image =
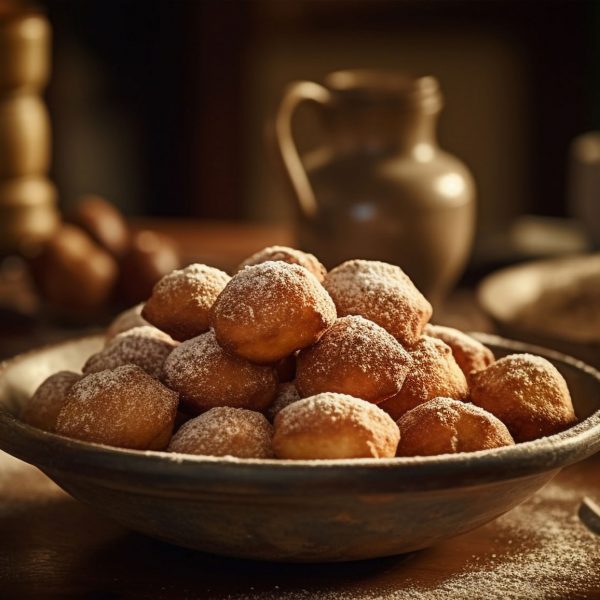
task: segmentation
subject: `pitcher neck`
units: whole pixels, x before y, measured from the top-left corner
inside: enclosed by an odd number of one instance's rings
[[[360,111],[364,114],[352,114],[351,110],[343,114],[337,114],[330,119],[330,129],[332,146],[336,152],[344,153],[367,152],[381,152],[423,155],[428,152],[433,152],[437,146],[436,129],[438,113],[424,113],[416,111],[404,112],[391,114],[380,108],[369,111]]]
[[[436,148],[435,132],[437,117],[443,106],[443,100],[437,80],[431,76],[419,76],[395,71],[358,69],[333,72],[326,76],[325,83],[332,93],[335,100],[330,105],[329,115],[334,145],[338,151],[379,150],[411,153],[416,148]]]

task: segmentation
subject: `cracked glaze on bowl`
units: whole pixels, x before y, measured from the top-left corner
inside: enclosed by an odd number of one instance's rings
[[[417,550],[484,524],[524,501],[556,474],[560,468],[583,459],[600,449],[600,373],[579,361],[551,351],[479,333],[478,337],[499,356],[514,352],[529,352],[545,356],[557,366],[568,381],[580,423],[559,435],[496,450],[433,457],[334,461],[287,461],[227,459],[125,450],[75,441],[32,428],[17,419],[20,407],[44,378],[60,369],[78,370],[88,356],[102,345],[101,337],[90,337],[40,349],[7,361],[0,368],[0,448],[38,467],[70,494],[126,526],[168,542],[217,554],[256,559],[296,562],[339,561],[372,558]]]

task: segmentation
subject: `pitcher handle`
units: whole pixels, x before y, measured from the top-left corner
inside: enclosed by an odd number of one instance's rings
[[[328,106],[332,100],[331,93],[324,87],[316,83],[305,81],[299,81],[289,84],[285,91],[275,119],[275,131],[278,145],[284,165],[298,199],[301,210],[306,217],[313,217],[317,211],[317,204],[313,190],[301,160],[293,137],[292,126],[292,118],[297,107],[303,102],[309,100],[317,103],[322,106]]]

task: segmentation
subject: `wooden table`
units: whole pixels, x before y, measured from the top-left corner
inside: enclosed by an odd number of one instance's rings
[[[555,599],[600,598],[600,538],[592,536],[575,515],[582,495],[600,496],[600,456],[563,471],[554,481],[526,503],[488,525],[427,550],[408,555],[347,564],[300,565],[261,563],[216,557],[176,547],[130,532],[69,497],[36,469],[0,453],[0,598],[67,598],[75,595],[96,598],[148,597],[152,598],[297,600],[324,599],[467,599],[550,598]]]
[[[600,539],[587,530],[577,517],[577,508],[584,495],[600,500],[600,455],[567,469],[529,501],[486,526],[423,551],[408,555],[348,564],[302,565],[271,564],[222,558],[178,548],[129,531],[69,497],[36,469],[0,452],[0,598],[66,598],[75,596],[97,598],[145,597],[152,598],[297,600],[408,599],[481,599],[536,598],[553,599],[600,598]],[[233,264],[262,245],[287,242],[291,236],[285,228],[217,227],[198,228],[169,223],[162,228],[176,234],[198,257],[226,256],[225,262]],[[489,327],[477,309],[468,289],[456,293],[438,314],[438,321],[476,330]]]

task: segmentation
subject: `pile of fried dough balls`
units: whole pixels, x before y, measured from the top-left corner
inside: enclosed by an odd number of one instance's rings
[[[207,265],[193,264],[164,276],[155,286],[150,299],[119,316],[107,330],[105,347],[86,361],[81,374],[63,371],[46,378],[25,407],[21,418],[33,426],[71,438],[125,448],[241,458],[322,459],[405,457],[476,451],[510,445],[557,433],[577,422],[567,385],[555,367],[542,357],[516,353],[496,361],[490,349],[456,329],[428,324],[433,308],[400,267],[376,261],[350,260],[328,272],[315,256],[287,247],[268,247],[245,260],[233,276]]]

